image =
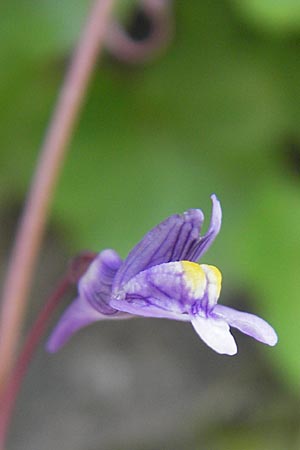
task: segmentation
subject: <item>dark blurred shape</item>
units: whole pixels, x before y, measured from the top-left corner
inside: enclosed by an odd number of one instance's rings
[[[106,48],[115,58],[127,64],[141,64],[153,59],[165,50],[172,38],[174,25],[171,4],[170,0],[142,0],[132,16],[127,27],[117,22],[111,24],[106,37]]]
[[[139,7],[134,13],[127,29],[128,34],[132,39],[136,41],[140,41],[147,40],[151,35],[153,31],[153,24],[150,19],[145,12]]]
[[[284,140],[281,150],[283,157],[284,163],[286,167],[289,171],[291,173],[295,176],[300,176],[300,139],[298,136],[294,136],[290,135],[292,136],[287,136]]]

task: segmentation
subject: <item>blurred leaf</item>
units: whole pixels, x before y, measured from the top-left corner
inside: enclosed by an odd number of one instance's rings
[[[286,395],[283,397],[281,393],[277,391],[277,396],[270,401],[262,401],[259,407],[255,408],[251,413],[239,415],[226,423],[219,423],[216,421],[211,428],[206,430],[206,432],[198,437],[197,441],[200,444],[195,448],[211,448],[221,450],[239,450],[243,448],[254,450],[281,450],[287,448],[290,450],[295,450],[299,448],[299,407],[297,399]],[[265,379],[262,383],[266,387],[266,383]]]
[[[233,4],[239,12],[243,16],[251,23],[263,29],[268,30],[276,34],[295,32],[295,31],[299,33],[300,29],[300,4],[298,0],[232,0]]]
[[[272,178],[267,178],[254,187],[252,208],[240,223],[236,236],[236,243],[233,252],[239,262],[236,272],[240,280],[244,280],[244,287],[247,286],[249,292],[259,299],[261,311],[255,309],[272,323],[279,335],[279,344],[269,353],[277,361],[280,375],[283,381],[289,377],[292,382],[299,386],[300,361],[298,357],[300,304],[299,300],[300,284],[299,270],[300,254],[300,208],[299,185],[285,182],[273,176]]]
[[[212,439],[212,448],[216,448],[219,450],[239,450],[242,448],[247,448],[253,450],[282,450],[283,448],[287,448],[296,450],[297,447],[294,445],[296,440],[295,431],[291,437],[289,427],[285,427],[278,423],[274,428],[274,424],[263,425],[259,424],[255,427],[233,427],[224,431]],[[292,442],[291,446],[286,446]],[[199,450],[203,447],[198,447]]]

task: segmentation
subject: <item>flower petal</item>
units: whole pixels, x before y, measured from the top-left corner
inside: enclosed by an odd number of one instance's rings
[[[79,296],[71,304],[64,313],[50,337],[47,346],[48,351],[53,352],[57,351],[60,347],[66,343],[75,332],[93,322],[105,319],[117,319],[131,316],[121,313],[109,305],[113,280],[116,273],[122,262],[117,253],[113,250],[108,249],[101,252],[90,265],[86,272],[81,278],[78,285]]]
[[[186,259],[190,260],[195,262],[199,260],[202,255],[207,251],[220,231],[222,218],[222,212],[220,203],[215,194],[211,196],[212,204],[212,212],[210,224],[209,228],[207,232],[204,236],[200,236],[190,249],[187,255]]]
[[[197,315],[193,315],[195,316],[191,316],[191,322],[195,330],[202,340],[210,347],[218,353],[222,354],[233,355],[237,353],[237,347],[234,339],[230,332],[229,326],[224,320],[212,318],[208,317],[208,318]]]
[[[158,307],[152,304],[155,299],[147,298],[137,298],[133,297],[127,299],[128,301],[120,303],[116,300],[113,300],[113,304],[115,308],[120,307],[119,311],[123,311],[129,317],[138,316],[142,317],[157,318],[167,319],[187,322],[191,320],[188,314],[165,310]]]
[[[123,314],[116,311],[115,314],[107,315],[102,314],[93,308],[86,299],[78,297],[69,306],[64,313],[47,341],[46,348],[48,352],[53,353],[59,350],[72,336],[76,332],[80,329],[96,321],[111,319],[115,319],[130,318],[131,316],[127,314]]]
[[[216,305],[213,311],[214,316],[225,320],[233,327],[263,343],[272,346],[276,345],[278,338],[276,333],[274,330],[266,321],[255,315],[239,311],[223,305]]]
[[[157,317],[188,321],[189,319],[187,307],[189,304],[189,290],[185,280],[185,273],[184,268],[181,262],[171,262],[155,266],[140,273],[134,277],[119,290],[115,295],[113,294],[110,304],[113,308],[133,314],[149,317]]]
[[[145,235],[143,239],[137,244],[129,254],[117,274],[114,282],[113,291],[117,292],[119,288],[140,272],[156,265],[174,261],[186,260],[191,249],[198,240],[200,231],[204,218],[202,211],[198,209],[191,209],[180,215],[175,215],[171,216],[162,222]]]
[[[122,264],[122,260],[114,250],[108,249],[101,252],[90,265],[87,271],[81,278],[78,284],[78,288],[80,297],[85,298],[91,305],[94,309],[103,314],[113,314],[117,311],[109,305],[111,297],[112,285],[115,275]]]

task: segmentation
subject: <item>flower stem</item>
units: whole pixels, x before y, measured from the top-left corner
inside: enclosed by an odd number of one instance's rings
[[[19,225],[4,284],[0,316],[0,392],[4,387],[9,374],[14,363],[28,296],[49,210],[55,187],[64,159],[66,152],[87,88],[90,77],[105,36],[106,29],[109,22],[114,0],[95,0],[68,71],[51,121],[42,146],[36,170]]]
[[[53,314],[63,297],[71,286],[76,284],[91,262],[95,258],[96,254],[91,252],[84,252],[72,260],[70,267],[67,273],[61,280],[54,291],[50,296],[37,318],[28,334],[23,347],[16,364],[13,370],[9,381],[0,399],[0,449],[3,450],[5,443],[14,407],[20,387],[35,351],[42,337]]]

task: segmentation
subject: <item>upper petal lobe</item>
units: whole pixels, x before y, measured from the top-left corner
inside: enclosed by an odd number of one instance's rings
[[[203,254],[207,251],[220,231],[222,219],[222,212],[220,203],[216,196],[212,194],[211,198],[212,202],[212,211],[210,224],[209,228],[207,232],[204,236],[198,236],[198,239],[194,242],[186,256],[186,259],[197,262]]]
[[[114,283],[113,292],[117,291],[121,285],[125,284],[132,278],[139,273],[153,266],[164,263],[186,259],[188,254],[199,236],[204,217],[202,211],[198,209],[191,209],[183,214],[171,216],[162,222],[145,235],[143,239],[137,244],[129,254],[117,274]]]

